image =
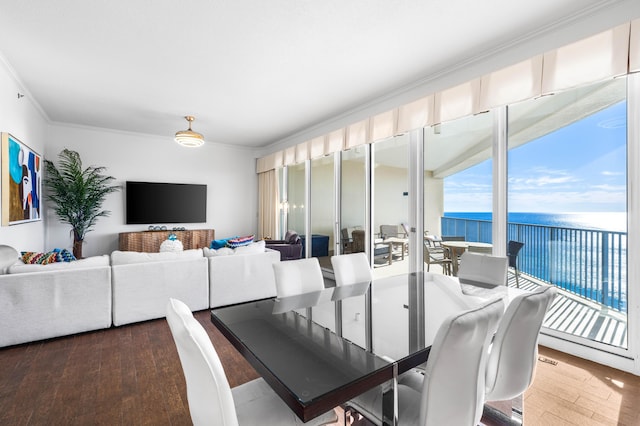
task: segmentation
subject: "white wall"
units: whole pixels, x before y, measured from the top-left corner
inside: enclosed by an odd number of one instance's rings
[[[125,133],[101,129],[85,128],[60,125],[49,125],[45,152],[46,158],[57,162],[59,153],[65,148],[78,151],[84,166],[103,166],[107,168],[106,173],[116,178],[115,183],[123,186],[122,190],[109,195],[103,207],[112,212],[109,217],[99,219],[93,231],[87,234],[83,251],[84,256],[110,253],[118,247],[118,233],[128,231],[139,231],[147,229],[147,225],[125,225],[125,203],[124,184],[127,180],[207,184],[207,222],[198,224],[165,224],[169,229],[174,226],[183,226],[190,229],[215,228],[216,238],[257,233],[257,179],[255,171],[255,160],[252,150],[208,142],[200,148],[184,148],[175,143],[170,135],[165,138],[155,136]],[[72,248],[72,238],[69,225],[61,224],[52,209],[47,209],[48,225],[46,231],[46,249],[57,247]]]
[[[20,87],[10,70],[0,56],[0,131],[10,133],[37,153],[43,156],[45,147],[47,121],[38,108],[31,102],[28,93]],[[0,243],[12,246],[19,250],[32,250],[41,251],[44,246],[44,232],[45,222],[44,220],[0,227]],[[18,98],[18,93],[25,94],[23,98]]]

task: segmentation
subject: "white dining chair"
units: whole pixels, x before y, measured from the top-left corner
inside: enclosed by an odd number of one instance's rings
[[[360,253],[337,255],[331,257],[331,261],[337,286],[349,285],[364,282],[368,282],[373,279],[373,275],[367,257],[365,253],[360,252]]]
[[[486,393],[485,400],[490,401],[499,401],[512,399],[521,394],[531,385],[534,377],[538,351],[538,338],[544,317],[556,294],[556,288],[549,286],[544,286],[531,293],[518,296],[511,302],[499,324],[489,355],[486,372]]]
[[[275,277],[277,297],[279,298],[296,295],[309,292],[324,290],[324,280],[319,262],[316,257],[277,262],[273,263],[273,268]]]
[[[481,286],[505,286],[507,283],[507,277],[508,261],[507,257],[497,256],[491,256],[483,254],[474,253],[465,251],[460,258],[460,264],[458,268],[458,277],[461,284],[471,284]]]
[[[167,305],[167,320],[176,345],[186,382],[188,403],[193,425],[212,425],[229,426],[234,425],[323,425],[337,422],[337,416],[335,411],[328,412],[310,422],[303,423],[275,393],[262,378],[257,379],[231,389],[220,360],[204,328],[193,316],[189,308],[181,301],[171,298]]]
[[[398,420],[400,425],[463,425],[473,426],[478,424],[482,415],[485,390],[485,369],[489,343],[504,309],[504,302],[500,299],[495,299],[479,307],[450,316],[440,326],[431,348],[424,373],[411,370],[400,377],[398,388]],[[348,405],[377,425],[382,425],[382,387],[378,387],[350,401]]]

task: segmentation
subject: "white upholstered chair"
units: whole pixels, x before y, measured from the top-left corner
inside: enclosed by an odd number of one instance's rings
[[[304,424],[271,389],[263,379],[257,379],[231,389],[219,358],[204,328],[193,316],[189,308],[182,302],[171,298],[167,305],[167,320],[177,348],[187,386],[187,394],[190,413],[194,425],[217,425],[224,426],[244,424],[249,425],[300,425]],[[305,424],[319,425],[337,421],[337,417],[333,411]]]
[[[367,257],[365,253],[359,252],[361,253],[356,253],[332,256],[331,261],[337,286],[349,285],[358,283],[371,281],[373,276]]]
[[[485,255],[466,251],[460,258],[460,265],[458,269],[458,277],[461,284],[471,284],[483,286],[495,286],[507,284],[507,277],[508,261],[507,257]]]
[[[481,306],[449,317],[441,325],[435,337],[424,372],[410,371],[399,378],[398,393],[399,408],[398,419],[400,425],[446,425],[473,426],[478,424],[482,415],[485,390],[485,369],[489,344],[505,306],[500,298]],[[382,388],[378,387],[350,401],[349,405],[378,425],[382,424]]]
[[[318,259],[314,257],[302,259],[277,262],[273,264],[276,286],[277,297],[281,298],[315,291],[320,291],[324,289],[324,280]]]
[[[528,294],[517,296],[510,304],[501,320],[492,345],[487,363],[486,378],[486,401],[508,400],[522,394],[531,384],[534,376],[538,351],[538,336],[544,317],[556,294],[556,288],[549,286],[544,286]]]

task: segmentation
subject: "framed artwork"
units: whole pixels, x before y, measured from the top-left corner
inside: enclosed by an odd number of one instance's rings
[[[41,187],[43,163],[42,157],[9,133],[1,133],[1,194],[2,222],[3,226],[41,220]]]

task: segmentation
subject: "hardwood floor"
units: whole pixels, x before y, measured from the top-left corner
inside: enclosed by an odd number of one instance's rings
[[[525,394],[525,424],[533,426],[570,425],[622,425],[635,426],[640,425],[640,377],[547,348],[540,347],[539,352],[540,357],[552,362],[538,362],[534,383]]]
[[[186,397],[186,389],[177,353],[167,324],[164,319],[8,348],[0,349],[0,425],[7,425],[184,425],[191,424]],[[640,425],[640,377],[575,358],[546,348],[541,348],[540,355],[558,362],[557,366],[539,361],[535,383],[525,395],[525,425],[616,425]],[[259,376],[210,323],[208,310],[194,314],[207,330],[219,354],[232,387],[253,379]]]

